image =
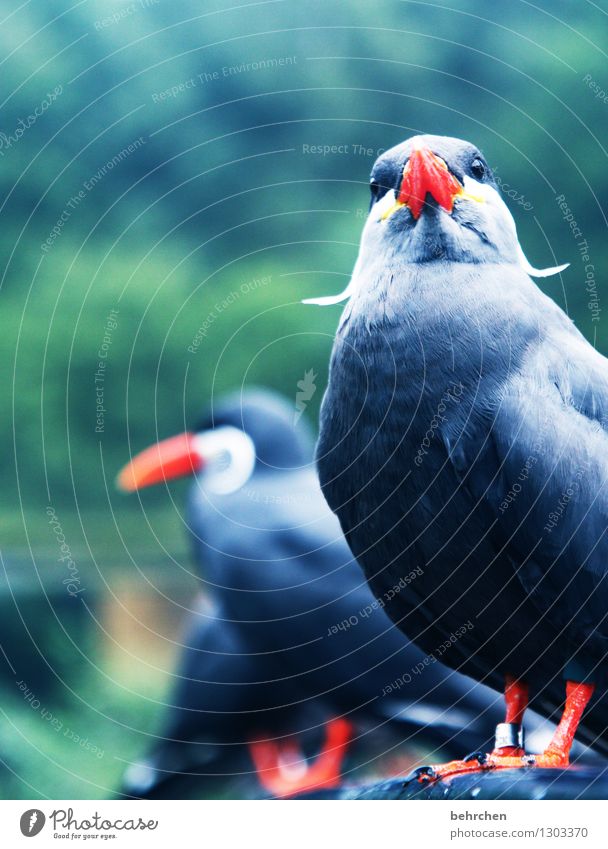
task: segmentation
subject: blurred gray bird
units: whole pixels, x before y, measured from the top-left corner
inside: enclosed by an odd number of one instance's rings
[[[127,770],[122,790],[129,796],[179,798],[182,793],[257,792],[261,789],[283,796],[335,787],[358,759],[373,759],[405,737],[415,745],[440,745],[450,752],[492,735],[495,693],[443,668],[435,656],[426,657],[391,624],[372,596],[321,493],[313,463],[313,441],[303,420],[295,424],[292,403],[265,389],[249,389],[226,396],[206,412],[194,431],[168,438],[135,456],[118,477],[120,489],[131,491],[186,475],[195,477],[188,499],[188,528],[207,598],[191,619],[179,660],[179,670],[159,737],[146,756]],[[302,389],[309,397],[314,375],[307,371]],[[401,589],[390,588],[389,598]]]
[[[497,688],[506,685],[507,714],[492,753],[425,772],[425,778],[490,767],[565,766],[577,726],[588,743],[607,751],[608,535],[608,362],[585,339],[561,309],[537,287],[530,277],[558,273],[567,266],[535,270],[523,255],[513,221],[483,155],[474,145],[454,138],[425,135],[412,138],[380,155],[371,174],[371,205],[352,279],[343,295],[313,300],[321,305],[348,299],[335,339],[328,387],[323,403],[317,457],[323,491],[376,595],[417,566],[423,573],[394,600],[388,612],[399,626],[428,653],[450,640],[443,662]],[[543,755],[525,755],[521,742],[521,722],[527,703],[549,715],[564,703],[564,677],[567,681],[565,708],[553,740]]]

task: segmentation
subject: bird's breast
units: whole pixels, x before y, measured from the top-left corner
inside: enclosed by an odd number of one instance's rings
[[[448,434],[459,434],[475,419],[476,428],[490,427],[491,418],[478,415],[496,403],[496,389],[502,365],[492,359],[492,346],[462,314],[454,324],[449,310],[434,303],[394,306],[371,324],[368,310],[355,311],[342,327],[334,345],[329,386],[322,406],[318,462],[322,486],[329,504],[338,515],[347,538],[377,592],[388,590],[413,569],[423,571],[401,599],[435,598],[438,607],[450,606],[454,575],[462,581],[463,572],[473,575],[480,557],[492,559],[496,554],[486,532],[491,521],[484,505],[478,505],[460,479],[450,459]]]

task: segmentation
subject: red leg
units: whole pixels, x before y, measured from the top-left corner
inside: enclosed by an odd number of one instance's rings
[[[579,683],[568,681],[566,685],[566,702],[562,716],[551,741],[544,753],[534,757],[535,766],[550,767],[561,767],[569,765],[569,756],[575,734],[585,709],[593,694],[595,688],[593,684]]]
[[[340,783],[342,766],[353,731],[351,723],[344,719],[335,719],[327,723],[325,742],[319,754],[310,766],[296,744],[289,742],[281,744],[271,740],[257,740],[249,744],[250,751],[260,782],[273,796],[283,798],[318,789],[336,787]]]
[[[528,705],[529,692],[527,683],[516,679],[508,674],[505,678],[505,694],[506,712],[505,723],[521,724]]]
[[[510,675],[505,675],[505,690],[504,694],[506,707],[505,722],[497,726],[495,749],[491,753],[496,756],[522,756],[524,751],[520,742],[522,738],[522,728],[523,718],[528,705],[529,692],[527,683],[519,680]],[[503,740],[509,741],[504,744]]]

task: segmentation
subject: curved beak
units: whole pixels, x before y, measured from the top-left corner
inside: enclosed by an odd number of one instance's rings
[[[427,194],[431,195],[447,212],[451,213],[453,209],[454,199],[463,192],[463,187],[454,175],[450,173],[444,161],[425,146],[414,149],[404,169],[400,191],[396,203],[409,206],[415,220],[419,218],[426,201]]]
[[[184,476],[189,476],[198,472],[204,467],[205,461],[197,449],[195,434],[187,432],[182,434],[166,439],[144,450],[135,456],[119,473],[116,483],[118,488],[125,492],[132,492],[148,486]]]

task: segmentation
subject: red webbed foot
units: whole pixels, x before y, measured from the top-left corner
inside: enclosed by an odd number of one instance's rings
[[[527,704],[527,689],[525,685],[507,676],[505,695],[507,704],[506,722],[497,725],[495,750],[488,754],[476,752],[461,760],[418,768],[405,781],[415,780],[421,783],[451,778],[455,776],[498,769],[544,768],[561,769],[568,767],[570,750],[583,713],[594,691],[594,685],[568,681],[566,685],[566,700],[563,713],[550,744],[544,752],[538,755],[526,754],[523,748],[523,735],[520,724]]]
[[[351,723],[344,719],[335,719],[327,723],[325,741],[316,759],[310,764],[294,741],[282,743],[272,740],[258,740],[251,742],[249,747],[259,780],[262,786],[277,798],[284,798],[316,790],[335,787],[340,784],[343,764],[353,732]]]

